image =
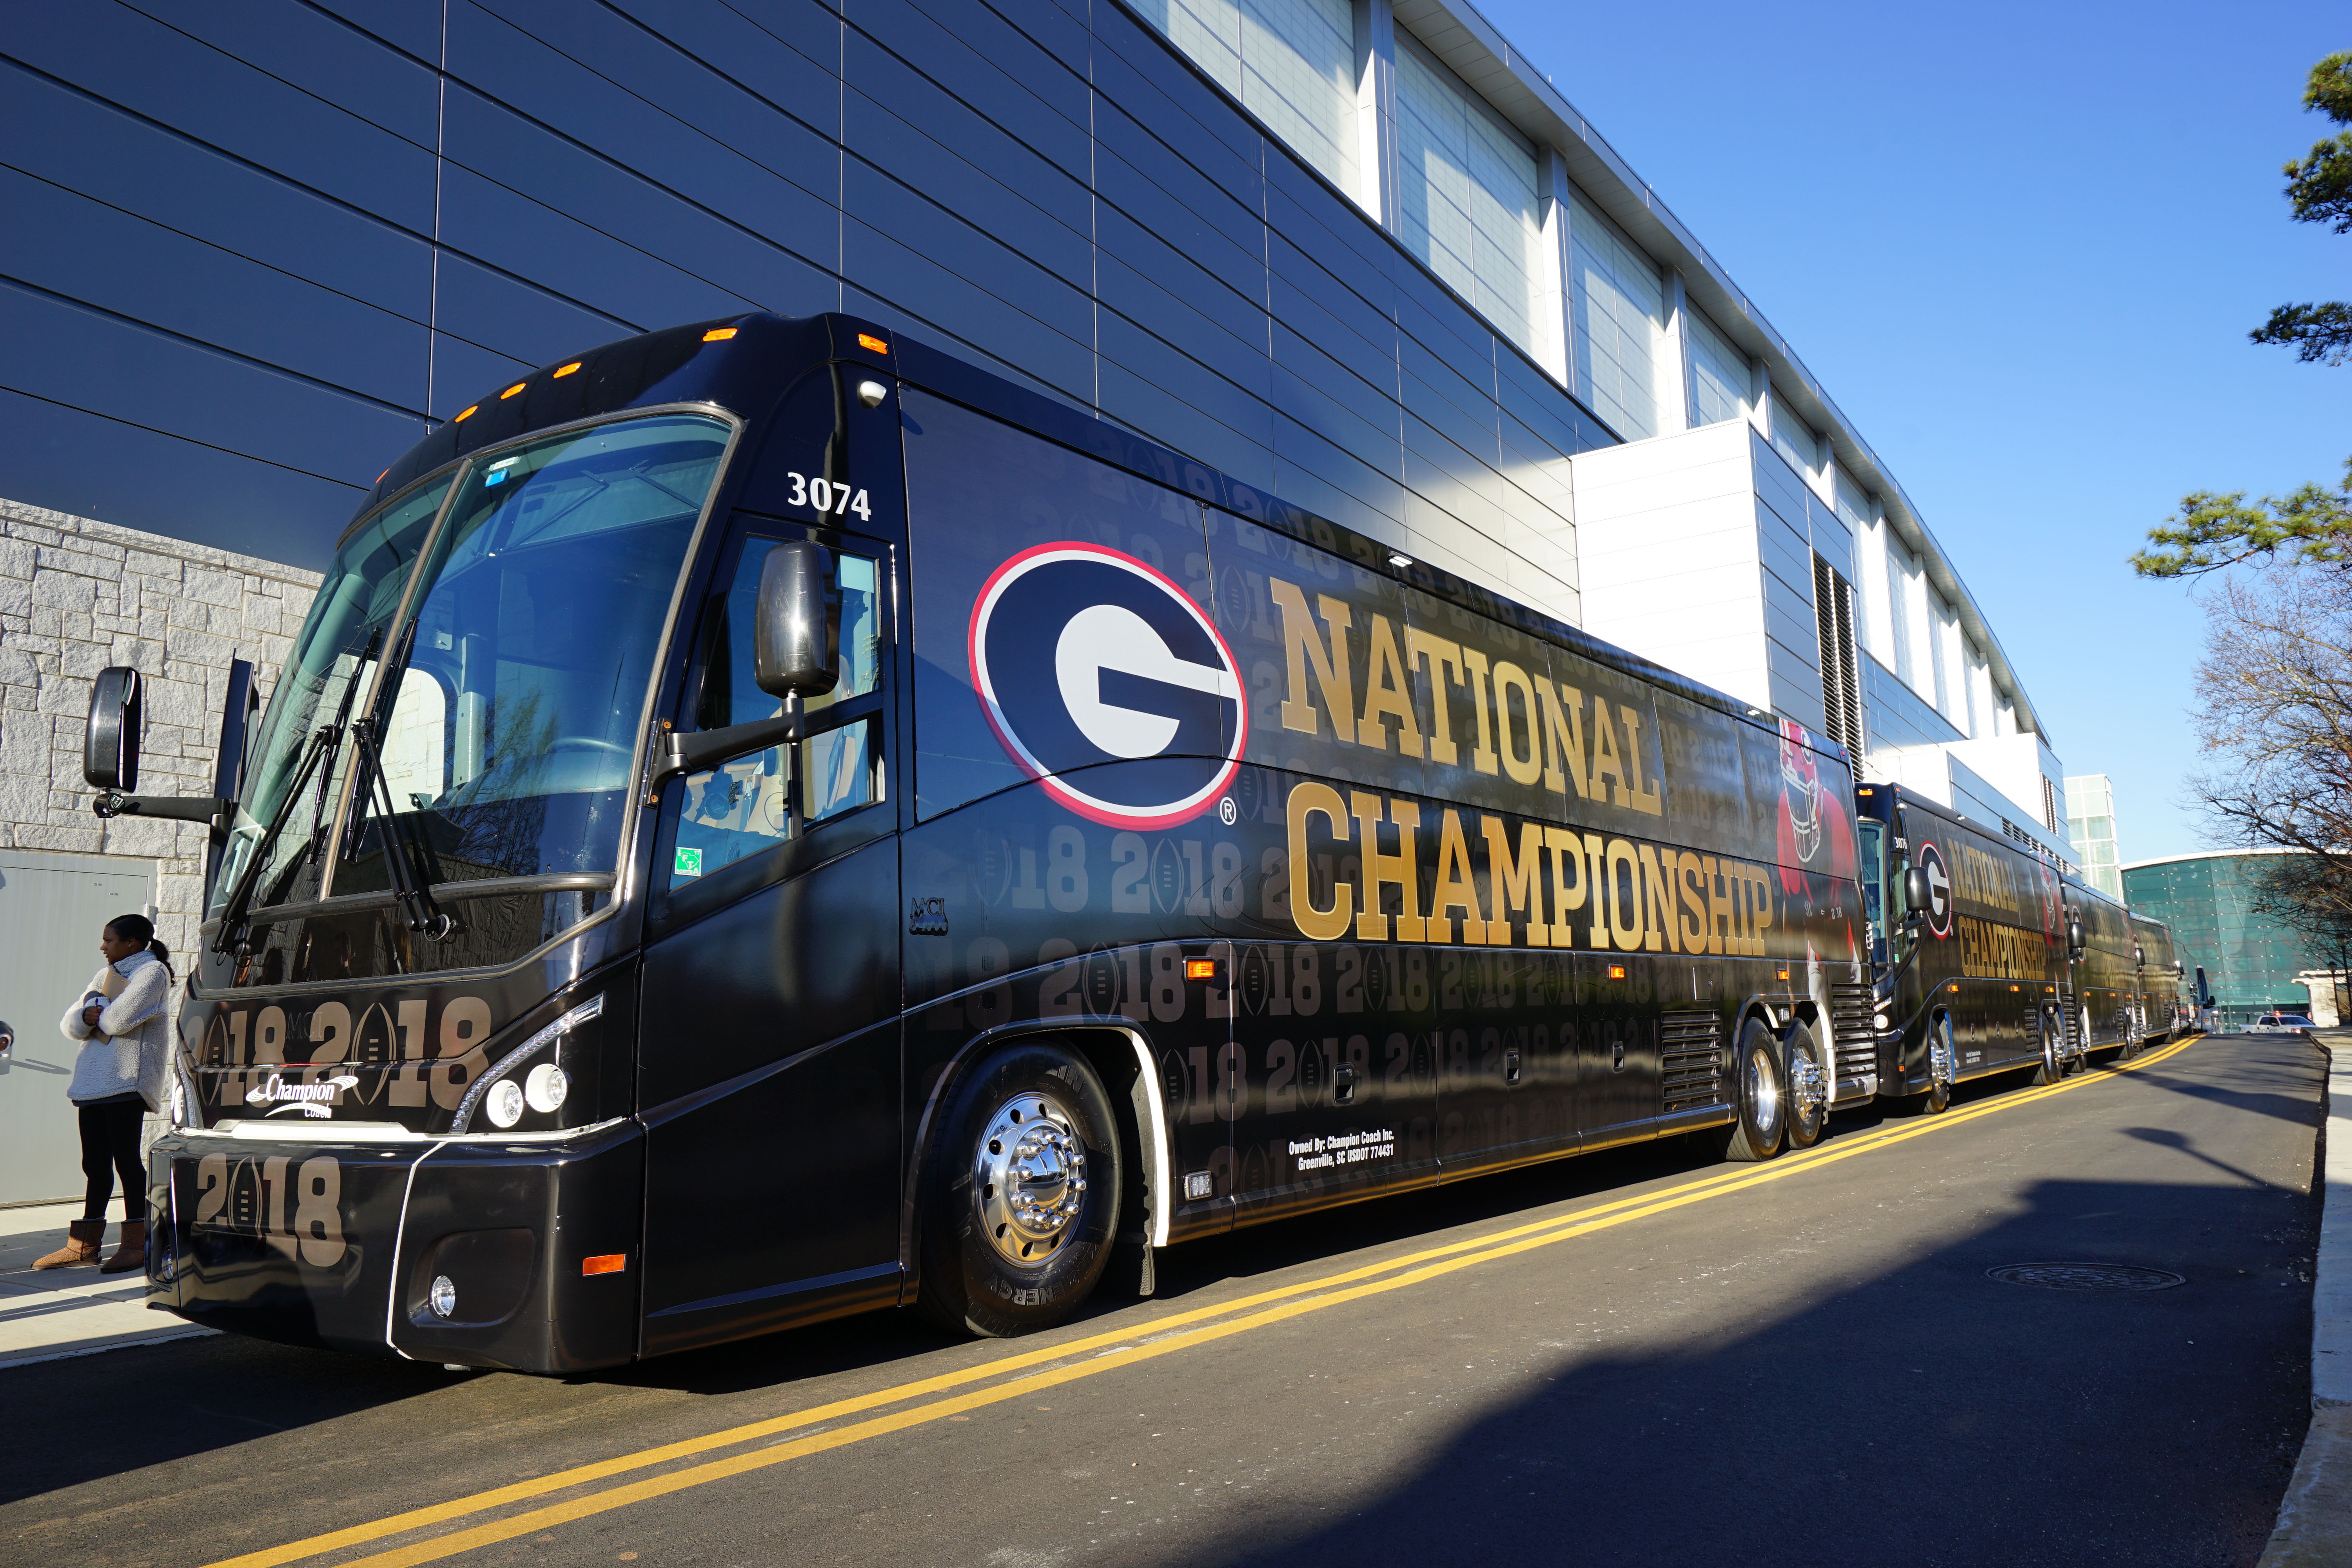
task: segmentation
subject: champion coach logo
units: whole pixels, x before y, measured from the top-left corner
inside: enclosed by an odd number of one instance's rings
[[[1006,561],[987,581],[974,607],[968,640],[972,679],[990,722],[1007,751],[1059,802],[1091,820],[1123,828],[1163,828],[1189,819],[1212,806],[1233,780],[1247,740],[1247,715],[1234,656],[1207,616],[1176,583],[1141,561],[1108,548],[1075,542],[1037,546]]]

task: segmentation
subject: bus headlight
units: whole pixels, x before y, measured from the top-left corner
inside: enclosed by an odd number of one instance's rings
[[[543,1113],[554,1112],[562,1105],[568,1094],[568,1076],[562,1068],[552,1063],[541,1063],[531,1069],[524,1082],[523,1098],[531,1110]]]
[[[1886,1014],[1879,1013],[1874,1016],[1873,1021],[1873,1029],[1883,1032],[1888,1028],[1890,1021]]]
[[[446,1275],[438,1275],[433,1280],[429,1289],[428,1300],[431,1310],[436,1316],[446,1319],[453,1317],[456,1307],[456,1293],[453,1281]]]
[[[525,1096],[523,1089],[511,1079],[505,1079],[493,1085],[486,1100],[486,1110],[492,1123],[501,1129],[514,1127],[525,1110]]]

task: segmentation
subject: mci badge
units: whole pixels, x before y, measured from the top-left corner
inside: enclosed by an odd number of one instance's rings
[[[1175,582],[1140,560],[1101,546],[1066,541],[1035,547],[1009,559],[990,576],[974,606],[969,631],[970,668],[988,721],[1004,749],[1058,802],[1097,823],[1130,829],[1165,829],[1208,810],[1230,785],[1246,745],[1248,722],[1235,657],[1208,616]]]

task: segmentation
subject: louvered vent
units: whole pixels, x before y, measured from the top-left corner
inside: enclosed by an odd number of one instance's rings
[[[1814,597],[1824,711],[1824,733],[1858,759],[1862,750],[1860,682],[1851,584],[1818,552],[1813,555]]]
[[[1664,1112],[1671,1113],[1724,1103],[1719,1055],[1720,1020],[1713,1012],[1668,1013],[1660,1017],[1661,1076]]]
[[[1831,1019],[1836,1056],[1835,1077],[1840,1081],[1871,1077],[1877,1069],[1877,1039],[1872,1023],[1874,1011],[1874,993],[1869,984],[1832,985],[1831,990]]]

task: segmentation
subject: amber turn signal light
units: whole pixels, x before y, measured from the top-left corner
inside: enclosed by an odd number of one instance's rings
[[[861,332],[857,336],[857,341],[860,347],[869,352],[886,354],[888,351],[887,342],[874,335]]]
[[[1204,981],[1214,980],[1216,973],[1216,961],[1208,959],[1187,959],[1184,964],[1184,976],[1187,981]]]
[[[1614,980],[1623,980],[1626,976],[1626,966],[1620,964],[1610,964],[1608,968],[1608,978]]]
[[[703,334],[702,341],[708,342],[730,340],[737,334],[739,329],[730,327],[711,330]]]
[[[584,1258],[582,1271],[584,1277],[625,1271],[626,1254],[612,1254]]]

